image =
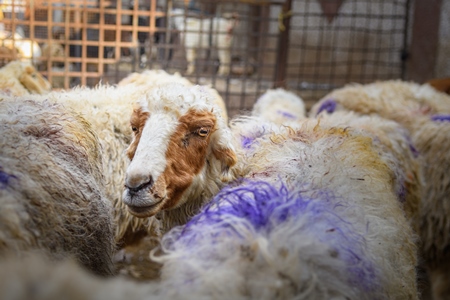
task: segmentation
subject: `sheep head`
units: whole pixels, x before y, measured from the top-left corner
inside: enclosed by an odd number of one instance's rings
[[[126,173],[125,188],[123,195],[123,201],[127,205],[129,212],[138,217],[149,217],[163,210],[169,210],[180,206],[194,198],[203,197],[206,190],[210,190],[212,186],[220,186],[220,182],[231,180],[229,169],[236,163],[236,156],[231,140],[231,134],[221,115],[220,108],[214,104],[213,96],[203,87],[197,86],[189,87],[179,84],[165,84],[154,89],[136,104],[131,119],[131,124],[134,135],[133,139],[127,150],[127,155],[131,161]]]

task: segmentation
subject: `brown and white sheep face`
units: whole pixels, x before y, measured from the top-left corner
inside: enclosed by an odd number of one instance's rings
[[[231,136],[226,126],[220,118],[220,112],[210,103],[206,103],[207,99],[201,99],[206,95],[199,91],[198,87],[189,88],[177,84],[174,90],[167,89],[162,91],[164,99],[150,98],[147,104],[144,100],[135,108],[131,118],[131,124],[134,134],[134,138],[128,149],[127,154],[131,161],[126,173],[125,188],[123,195],[123,201],[127,205],[129,212],[138,217],[147,217],[155,214],[162,210],[168,210],[178,207],[202,192],[201,186],[206,183],[211,176],[218,177],[227,171],[236,161],[235,154],[231,144]],[[193,88],[198,91],[192,92]]]

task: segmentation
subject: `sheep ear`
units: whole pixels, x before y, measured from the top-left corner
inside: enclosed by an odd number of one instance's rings
[[[213,136],[213,143],[212,152],[215,158],[220,161],[221,165],[221,181],[229,181],[232,179],[230,169],[232,167],[237,163],[237,159],[235,150],[231,141],[232,137],[231,133],[228,128],[224,129],[218,129]]]
[[[236,164],[237,160],[236,155],[234,149],[228,148],[220,148],[218,149],[213,149],[213,153],[217,160],[218,159],[221,163],[221,180],[225,182],[228,181],[232,180],[232,175],[230,171],[230,168],[234,166]]]

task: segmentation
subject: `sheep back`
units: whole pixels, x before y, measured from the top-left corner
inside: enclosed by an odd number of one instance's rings
[[[4,98],[0,103],[1,120],[0,191],[1,210],[0,217],[0,244],[2,253],[20,253],[26,250],[42,250],[49,253],[56,259],[72,256],[93,272],[104,275],[113,274],[112,257],[114,246],[114,237],[111,206],[105,197],[102,188],[97,184],[103,179],[99,142],[89,123],[78,114],[70,113],[58,104],[11,98]]]

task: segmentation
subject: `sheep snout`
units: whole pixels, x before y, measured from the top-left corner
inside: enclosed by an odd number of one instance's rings
[[[132,178],[135,180],[126,180],[126,182],[125,187],[126,187],[128,191],[132,196],[137,194],[140,191],[152,187],[154,183],[153,179],[151,175],[141,177],[136,179],[137,178]]]

